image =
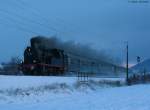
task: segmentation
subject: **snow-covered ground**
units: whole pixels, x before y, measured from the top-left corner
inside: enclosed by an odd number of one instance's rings
[[[120,85],[113,85],[115,84],[119,84],[115,82],[117,81],[124,82],[124,80],[122,79],[108,78],[110,79],[104,78],[106,79],[100,78],[92,78],[89,84],[80,84],[76,82],[78,78],[74,77],[45,77],[13,76],[0,76],[0,110],[34,110],[32,109],[41,110],[96,110],[150,110],[150,85],[146,84],[147,85],[143,85],[125,86],[125,85],[118,87]],[[102,83],[106,81],[106,84]]]
[[[18,88],[22,88],[37,87],[46,85],[50,85],[58,83],[58,84],[65,83],[68,85],[73,85],[71,84],[77,83],[75,82],[79,79],[76,77],[62,77],[46,76],[6,76],[0,75],[0,91],[1,89],[5,89],[14,88],[12,89]],[[125,79],[123,78],[89,78],[89,80],[100,81],[105,81],[103,80],[110,81],[119,81],[124,82]]]

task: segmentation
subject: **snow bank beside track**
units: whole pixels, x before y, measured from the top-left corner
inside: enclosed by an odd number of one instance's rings
[[[19,88],[24,88],[37,87],[45,85],[60,84],[64,84],[64,83],[68,85],[72,85],[78,81],[77,78],[78,77],[63,77],[47,76],[6,76],[0,75],[0,90],[5,89],[14,88],[12,89]],[[126,82],[125,81],[124,78],[95,78],[93,77],[88,80],[90,80],[98,82],[103,81],[107,81],[105,82],[113,81],[111,82],[120,81],[122,83]]]
[[[78,91],[79,92],[84,92],[96,90],[104,88],[112,87],[121,86],[124,84],[122,79],[117,79],[111,78],[113,79],[103,78],[93,78],[89,79],[88,83],[84,83],[78,82],[77,77],[58,77],[46,76],[48,77],[40,76],[0,76],[0,95],[10,96],[28,96],[32,94],[38,95],[46,92],[53,93],[70,93]]]

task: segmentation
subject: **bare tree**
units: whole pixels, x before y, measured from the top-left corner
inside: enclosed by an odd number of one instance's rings
[[[2,67],[4,67],[2,69],[3,73],[1,74],[12,75],[18,75],[20,70],[19,69],[20,64],[22,60],[18,57],[12,57],[10,61],[6,63],[2,63]]]

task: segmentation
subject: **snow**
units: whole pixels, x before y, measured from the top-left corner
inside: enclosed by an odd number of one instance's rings
[[[76,83],[77,78],[73,77],[40,77],[20,76],[0,76],[0,110],[34,110],[32,109],[41,110],[95,110],[150,110],[150,103],[149,105],[150,100],[149,95],[150,97],[150,86],[149,84],[145,84],[130,86],[126,86],[124,85],[120,87],[114,86],[107,86],[104,84],[102,84],[106,86],[103,86],[96,82],[104,80],[108,80],[115,81],[115,79],[107,79],[95,78],[93,79],[95,82],[89,84],[84,84],[78,85],[78,83]],[[53,88],[47,88],[52,86],[53,84]],[[17,91],[13,92],[15,89],[17,89]],[[122,81],[124,80],[120,79],[118,80]],[[9,93],[11,94],[6,94]]]
[[[11,87],[12,88],[23,88],[36,87],[44,85],[52,84],[57,83],[66,83],[70,85],[71,85],[76,82],[78,78],[76,77],[62,77],[46,76],[37,76],[39,77],[35,76],[5,76],[1,75],[0,78],[0,89],[7,89]],[[104,80],[117,81],[115,80],[120,81],[124,81],[124,78],[90,78],[92,79],[96,80],[94,81]]]
[[[66,83],[70,84],[76,81],[77,78],[75,77],[71,78],[63,77],[64,78],[60,77],[56,77],[48,76],[49,77],[44,76],[40,76],[36,77],[37,76],[33,77],[35,76],[0,76],[0,89],[6,89],[10,87],[13,88],[22,88],[35,87],[39,86],[44,85],[55,83],[57,82],[58,83]]]

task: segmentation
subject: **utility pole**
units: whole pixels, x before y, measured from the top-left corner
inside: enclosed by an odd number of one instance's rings
[[[129,71],[128,66],[128,43],[127,41],[126,50],[127,50],[126,53],[126,80],[128,84],[129,73],[128,69]]]

